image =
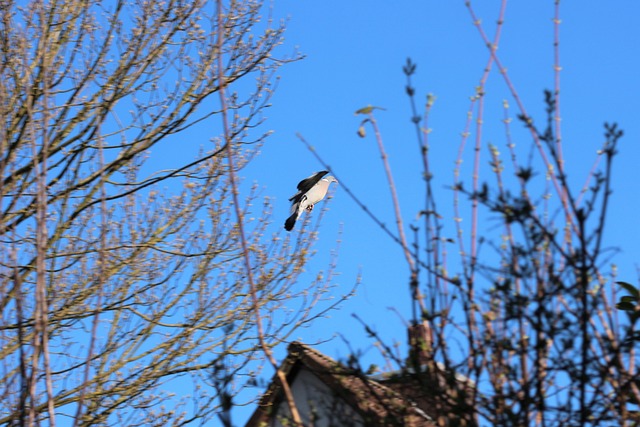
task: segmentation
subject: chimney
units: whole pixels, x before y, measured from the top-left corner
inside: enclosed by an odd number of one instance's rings
[[[426,365],[430,361],[432,360],[432,354],[433,334],[428,321],[424,320],[420,323],[415,323],[410,326],[408,330],[409,346],[409,362],[415,365],[420,366]]]

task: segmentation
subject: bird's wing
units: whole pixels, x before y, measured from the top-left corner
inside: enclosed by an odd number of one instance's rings
[[[287,200],[291,201],[294,204],[299,203],[304,194],[304,193],[299,191]]]
[[[323,178],[329,171],[320,171],[299,182],[297,189],[303,194],[307,192]]]
[[[300,202],[303,196],[313,188],[329,171],[320,171],[299,182],[297,186],[298,192],[288,199],[290,201],[295,204]]]
[[[291,206],[290,213],[293,214],[294,212],[298,212],[298,213],[306,208],[307,203],[307,196],[302,194],[300,194],[296,201],[293,202]]]

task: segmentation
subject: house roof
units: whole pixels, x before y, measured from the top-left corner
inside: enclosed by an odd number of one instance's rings
[[[389,387],[376,380],[366,376],[360,371],[346,367],[316,350],[300,342],[292,342],[288,348],[288,355],[280,367],[287,377],[287,381],[291,384],[302,367],[312,372],[338,396],[347,403],[367,421],[367,425],[392,425],[396,424],[419,427],[435,427],[436,425],[428,415],[418,407],[416,403],[405,395],[400,393],[400,389]],[[283,400],[283,393],[275,375],[267,390],[259,401],[258,407],[245,427],[257,427],[263,425],[269,421],[271,415]]]

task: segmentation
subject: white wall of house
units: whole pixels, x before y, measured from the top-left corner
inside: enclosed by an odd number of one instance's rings
[[[322,427],[364,427],[363,421],[359,414],[350,406],[334,394],[332,390],[325,384],[311,371],[303,367],[296,376],[291,386],[292,392],[297,407],[305,426]],[[284,401],[278,406],[277,415],[270,425],[274,427],[290,426],[292,423],[283,422],[283,418],[290,418],[290,413],[287,405]]]

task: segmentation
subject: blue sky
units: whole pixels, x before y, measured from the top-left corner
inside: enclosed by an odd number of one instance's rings
[[[431,160],[435,173],[434,188],[444,214],[451,211],[454,163],[470,103],[489,55],[462,1],[325,1],[277,0],[272,15],[288,19],[283,55],[298,50],[306,59],[280,68],[280,81],[264,127],[274,131],[258,158],[241,173],[246,182],[256,182],[274,202],[276,220],[270,231],[280,233],[297,181],[323,168],[295,135],[299,132],[331,166],[340,179],[387,225],[394,227],[393,209],[381,162],[370,128],[366,139],[355,135],[361,118],[353,112],[369,104],[385,108],[376,114],[395,178],[406,227],[422,208],[424,189],[420,178],[421,166],[402,70],[408,56],[418,65],[414,81],[419,103],[431,92],[437,97],[430,119]],[[640,180],[640,122],[637,111],[640,98],[640,3],[629,0],[617,0],[606,2],[562,2],[561,7],[560,45],[562,133],[569,180],[575,185],[582,185],[603,141],[603,122],[617,122],[625,132],[614,167],[613,193],[607,232],[607,244],[622,249],[615,259],[621,280],[637,282],[636,269],[640,253],[640,229],[636,213],[640,208],[637,185]],[[308,270],[311,281],[316,270],[326,268],[337,239],[341,240],[336,293],[348,292],[361,272],[362,282],[356,295],[335,312],[298,333],[297,339],[311,343],[342,334],[354,349],[366,350],[366,360],[378,362],[373,344],[351,313],[356,313],[390,342],[407,340],[402,321],[390,306],[409,319],[408,270],[401,251],[338,186],[322,224],[316,255]],[[544,122],[543,90],[553,88],[553,29],[554,1],[509,2],[498,53],[526,107],[538,124]],[[490,142],[506,153],[502,103],[508,99],[513,117],[519,112],[495,66],[486,85],[482,167],[487,181],[490,177],[487,146]],[[500,1],[473,1],[474,8],[489,36],[493,37]],[[331,357],[346,357],[350,351],[342,339],[334,339],[317,347]],[[517,145],[526,146],[531,141],[515,119],[512,127]],[[495,224],[488,221],[480,226],[482,231],[490,234]],[[471,165],[466,160],[467,176]]]
[[[302,179],[323,168],[295,134],[301,134],[331,167],[341,182],[333,188],[321,226],[315,254],[301,278],[300,288],[312,283],[319,270],[326,270],[339,241],[338,266],[333,277],[335,298],[349,292],[360,277],[358,292],[337,309],[290,337],[313,345],[332,358],[345,359],[352,350],[364,352],[362,362],[382,364],[379,354],[354,313],[381,336],[389,346],[399,342],[402,356],[406,355],[406,329],[402,319],[410,319],[409,272],[402,251],[345,192],[347,185],[370,210],[396,234],[390,193],[372,129],[367,127],[367,138],[359,138],[356,132],[363,117],[353,113],[367,104],[382,107],[376,114],[395,180],[407,234],[424,206],[422,168],[402,68],[409,56],[418,67],[413,80],[419,104],[424,104],[428,92],[437,97],[430,116],[430,159],[435,177],[433,183],[440,213],[446,225],[444,237],[455,237],[452,190],[454,165],[467,119],[467,112],[489,55],[462,0],[382,0],[354,1],[266,0],[265,14],[287,22],[284,44],[276,50],[282,58],[300,53],[305,59],[282,66],[278,74],[278,85],[270,107],[264,111],[265,122],[257,132],[273,131],[254,161],[240,172],[244,190],[254,183],[273,204],[274,222],[268,225],[266,238],[287,236],[282,226],[289,213],[289,199]],[[625,132],[615,161],[606,245],[621,249],[613,260],[619,268],[619,279],[637,283],[640,254],[640,230],[636,212],[640,210],[637,185],[640,180],[640,122],[637,111],[640,98],[640,4],[637,0],[573,1],[562,2],[560,31],[561,103],[564,149],[570,183],[582,186],[603,141],[603,122],[617,122]],[[553,31],[554,0],[512,1],[508,4],[498,54],[527,109],[538,123],[544,123],[543,91],[554,86]],[[174,167],[192,160],[197,149],[210,149],[209,139],[220,136],[219,118],[213,117],[214,129],[205,121],[155,146],[141,174]],[[512,118],[520,112],[495,66],[486,84],[481,181],[492,181],[487,146],[493,144],[506,154],[502,101],[510,102]],[[490,38],[494,33],[501,0],[473,0],[473,6]],[[527,155],[531,136],[515,119],[511,129],[520,154]],[[481,234],[496,237],[499,232],[495,216],[483,215]],[[462,181],[470,182],[473,133],[464,154]],[[234,411],[234,423],[241,426],[256,406],[252,404]],[[456,270],[455,247],[451,247],[451,270]],[[276,355],[280,361],[285,355],[286,346],[280,346]],[[268,381],[272,373],[268,367],[262,372]],[[468,237],[470,225],[468,220],[462,225]],[[215,108],[215,99],[202,108]],[[468,218],[468,202],[462,215]],[[316,218],[322,205],[311,214]]]

